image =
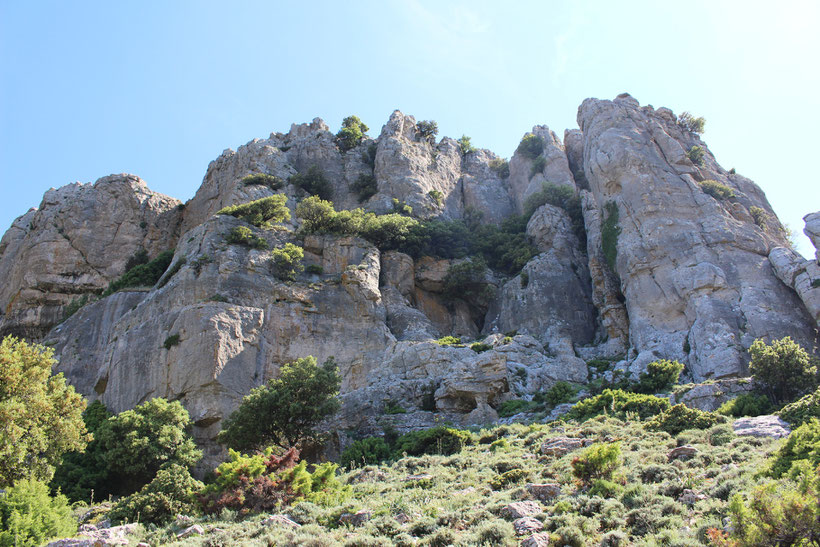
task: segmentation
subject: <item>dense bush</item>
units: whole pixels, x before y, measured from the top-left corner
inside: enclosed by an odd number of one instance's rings
[[[232,244],[239,244],[262,250],[267,248],[268,244],[265,238],[256,236],[251,229],[245,226],[237,226],[232,229],[225,238],[227,243]]]
[[[766,395],[761,395],[750,393],[744,393],[735,398],[725,402],[718,408],[717,413],[722,415],[734,417],[753,416],[758,416],[768,414],[772,409],[771,403]]]
[[[489,167],[499,178],[504,179],[508,178],[510,174],[510,168],[509,163],[506,159],[502,158],[494,158],[489,163]]]
[[[704,150],[701,146],[695,145],[689,149],[687,153],[687,157],[696,165],[702,165],[705,154]]]
[[[574,476],[580,480],[583,484],[590,484],[597,479],[607,479],[611,478],[613,474],[622,464],[622,456],[620,443],[616,442],[614,443],[596,443],[586,448],[577,456],[572,460],[571,464]]]
[[[139,491],[118,500],[107,515],[113,522],[140,522],[158,524],[163,524],[173,520],[178,514],[189,515],[195,515],[199,510],[199,505],[194,495],[205,486],[200,482],[192,477],[187,467],[174,463],[165,466],[158,471],[154,479]]]
[[[602,246],[602,251],[607,264],[612,273],[617,272],[616,266],[617,262],[617,243],[621,230],[619,223],[619,208],[615,202],[609,201],[604,206],[605,217],[603,221],[601,230]]]
[[[304,173],[298,173],[289,177],[288,182],[300,188],[311,196],[315,195],[322,199],[327,200],[332,199],[332,186],[322,170],[319,166],[313,165]]]
[[[394,447],[394,453],[397,457],[403,454],[414,456],[425,454],[439,454],[448,455],[458,453],[464,446],[473,445],[472,434],[468,431],[440,426],[434,428],[406,433],[398,438]]]
[[[351,190],[357,195],[359,202],[363,202],[375,195],[378,191],[378,185],[376,177],[372,174],[361,174],[351,186]]]
[[[677,361],[662,359],[648,364],[646,372],[640,374],[638,382],[633,390],[641,393],[654,394],[668,391],[677,383],[681,373],[685,366]]]
[[[319,367],[314,357],[310,356],[284,365],[280,369],[278,378],[270,379],[266,385],[255,388],[244,398],[239,406],[224,422],[223,428],[218,437],[219,442],[237,450],[252,450],[275,444],[284,448],[295,446],[300,442],[314,437],[314,428],[320,421],[336,412],[340,406],[337,396],[341,382],[337,367],[331,358]]]
[[[569,402],[577,395],[579,388],[568,382],[562,381],[557,381],[543,396],[544,401],[551,406],[555,406]]]
[[[268,227],[274,224],[283,222],[290,219],[290,212],[286,205],[287,197],[281,193],[276,195],[263,198],[246,203],[226,207],[218,211],[216,214],[233,216],[258,227]]]
[[[783,404],[788,402],[817,385],[817,369],[807,352],[789,337],[785,337],[768,345],[761,339],[755,340],[749,348],[750,360],[750,370],[752,377],[762,388],[774,404]]]
[[[51,538],[72,536],[77,531],[77,523],[73,516],[65,496],[59,495],[50,497],[47,485],[34,479],[21,479],[13,486],[0,495],[0,547],[35,547],[44,543]]]
[[[542,156],[538,156],[533,162],[530,171],[530,178],[532,178],[537,174],[542,173],[546,167],[547,162],[546,158]]]
[[[442,204],[444,195],[441,191],[437,190],[431,190],[428,192],[428,196],[435,201],[436,205],[439,206]]]
[[[510,417],[523,412],[528,412],[535,409],[539,406],[537,402],[520,399],[512,399],[502,403],[497,410],[498,415],[503,418]]]
[[[438,134],[438,129],[437,122],[430,120],[422,120],[417,123],[416,127],[419,138],[428,142],[434,144],[436,135]]]
[[[392,450],[382,437],[368,437],[356,441],[343,451],[340,457],[339,461],[342,466],[349,468],[380,463],[391,458]]]
[[[339,148],[344,152],[353,148],[359,144],[369,129],[357,116],[353,115],[343,119],[342,127],[336,136]]]
[[[450,299],[461,299],[470,303],[486,301],[493,294],[493,286],[487,281],[486,274],[487,266],[484,260],[480,258],[474,258],[473,260],[451,265],[448,270],[443,280],[443,297]]]
[[[63,455],[69,451],[83,450],[90,439],[81,416],[87,402],[71,386],[67,385],[63,374],[51,375],[52,367],[57,362],[53,358],[53,350],[8,336],[0,342],[0,487],[7,487],[24,478],[50,480]]]
[[[783,407],[778,413],[779,416],[794,427],[804,424],[813,418],[820,418],[820,388],[812,393],[806,395],[798,400]]]
[[[95,434],[111,477],[110,489],[117,494],[128,494],[133,493],[152,480],[160,468],[167,464],[177,464],[191,468],[202,456],[188,432],[192,424],[188,413],[179,401],[170,402],[161,398],[154,398],[132,409],[111,417],[99,426]]]
[[[652,395],[638,394],[620,390],[606,389],[599,395],[585,399],[576,403],[573,407],[564,417],[581,421],[603,414],[620,417],[625,417],[627,413],[633,413],[644,419],[660,414],[669,408],[670,404],[667,399],[656,397]]]
[[[146,249],[140,247],[135,253],[135,254],[126,261],[124,273],[136,266],[145,264],[149,262],[150,258]]]
[[[110,283],[103,296],[106,296],[123,289],[131,287],[153,286],[158,282],[168,268],[172,261],[174,254],[174,250],[168,250],[161,253],[155,258],[147,263],[135,266],[118,278]]]
[[[280,177],[263,173],[254,173],[243,178],[242,181],[245,185],[256,185],[265,186],[275,191],[285,187],[285,181]]]
[[[702,117],[696,117],[685,111],[678,116],[677,123],[690,132],[698,134],[702,134],[705,127],[705,119]]]
[[[461,152],[464,155],[475,151],[476,149],[471,143],[471,138],[465,135],[461,135],[463,136],[457,141]]]
[[[769,473],[773,478],[778,478],[789,472],[794,464],[799,461],[807,461],[813,470],[820,464],[820,420],[813,418],[790,433],[785,443],[771,459]]]
[[[533,160],[542,154],[544,147],[544,142],[543,138],[532,133],[527,133],[522,139],[519,144],[516,151],[518,152],[528,159]]]
[[[304,257],[304,253],[303,248],[291,243],[287,243],[283,246],[275,249],[271,252],[271,262],[274,275],[281,280],[286,280],[290,281],[295,280],[299,273],[305,268],[301,263]]]
[[[734,190],[730,187],[724,184],[714,180],[704,180],[699,183],[700,188],[707,194],[719,200],[728,200],[736,197]]]
[[[765,230],[767,226],[768,215],[764,209],[760,207],[756,206],[752,206],[749,208],[749,212],[753,219],[756,225],[763,230]]]
[[[448,335],[435,340],[435,343],[443,347],[466,347],[462,343],[461,338]]]
[[[558,185],[553,183],[545,182],[540,191],[533,194],[527,198],[524,205],[525,215],[527,219],[540,207],[545,204],[549,204],[562,209],[567,213],[570,218],[574,233],[580,238],[582,242],[585,240],[585,231],[581,200],[579,196],[572,187],[565,185]]]
[[[682,404],[677,404],[657,415],[647,422],[646,426],[648,430],[664,431],[672,435],[676,435],[681,432],[688,429],[707,429],[726,420],[724,417],[711,412],[705,412],[698,409],[688,407]]]

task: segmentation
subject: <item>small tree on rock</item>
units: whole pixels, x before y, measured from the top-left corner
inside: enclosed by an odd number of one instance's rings
[[[319,367],[315,358],[310,356],[282,366],[279,377],[271,380],[265,385],[254,389],[243,400],[239,407],[226,420],[217,440],[229,447],[240,451],[259,450],[272,444],[285,448],[292,447],[315,436],[314,428],[322,419],[335,413],[340,405],[337,396],[341,382],[337,367],[331,358]]]
[[[811,390],[817,384],[817,369],[808,353],[788,336],[768,345],[761,339],[755,340],[749,348],[749,353],[751,357],[750,370],[752,377],[761,384],[766,393],[774,404],[780,404],[787,403],[803,393]]]

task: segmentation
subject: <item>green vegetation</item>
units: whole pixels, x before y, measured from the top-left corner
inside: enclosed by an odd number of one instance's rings
[[[493,349],[492,345],[479,342],[475,342],[469,346],[474,352],[478,353],[482,353],[489,350]]]
[[[770,463],[769,473],[773,478],[778,478],[792,471],[797,462],[806,461],[812,470],[816,469],[820,463],[820,420],[812,418],[791,433],[785,443],[773,457]]]
[[[313,165],[304,173],[298,173],[289,177],[288,182],[303,190],[310,196],[317,196],[322,199],[328,200],[332,198],[332,187],[329,181],[320,167]]]
[[[367,465],[377,464],[389,460],[392,455],[392,450],[382,437],[368,437],[356,441],[343,451],[340,457],[339,461],[341,465],[348,468],[363,467]]]
[[[233,216],[257,227],[267,228],[275,224],[290,220],[290,212],[286,205],[287,197],[282,194],[272,196],[241,204],[226,207],[218,211],[216,214]]]
[[[646,372],[640,374],[638,382],[634,387],[633,390],[640,393],[652,394],[670,391],[677,382],[685,366],[677,361],[662,359],[648,364]]]
[[[461,152],[464,155],[474,152],[476,149],[471,143],[470,137],[464,135],[457,141]]]
[[[602,224],[602,251],[607,264],[609,268],[613,273],[617,272],[616,266],[617,264],[617,243],[621,230],[619,223],[619,208],[615,202],[609,201],[604,206],[605,217]]]
[[[753,416],[757,416],[767,414],[773,410],[772,405],[767,396],[750,393],[744,393],[735,398],[728,401],[721,405],[716,412],[721,415],[734,417]]]
[[[510,174],[510,170],[509,163],[506,159],[502,158],[494,158],[489,163],[489,167],[499,178],[504,179],[508,178]]]
[[[696,165],[703,165],[703,159],[705,155],[705,152],[703,148],[697,145],[693,145],[687,153],[687,157]]]
[[[301,262],[304,257],[304,253],[303,248],[291,243],[287,243],[283,246],[275,249],[271,252],[271,262],[274,275],[281,280],[293,281],[304,268]]]
[[[764,230],[766,229],[767,225],[768,216],[766,212],[763,208],[756,206],[752,206],[748,209],[753,220],[757,226]]]
[[[258,185],[267,187],[274,191],[276,191],[284,187],[286,183],[281,177],[276,176],[263,173],[254,173],[243,178],[241,182],[247,185]]]
[[[812,418],[820,418],[820,387],[817,390],[783,407],[778,413],[779,416],[794,427],[801,425],[807,422]]]
[[[664,431],[672,435],[676,435],[687,429],[707,429],[717,424],[726,421],[724,417],[714,413],[702,411],[694,408],[690,408],[682,404],[679,404],[667,409],[657,415],[647,422],[646,427],[651,430]]]
[[[437,344],[444,347],[466,347],[462,343],[461,338],[448,335],[433,341]]]
[[[201,482],[192,477],[187,467],[173,462],[161,468],[157,473],[154,479],[139,491],[118,500],[107,515],[113,522],[142,522],[156,524],[163,524],[172,520],[178,515],[198,514],[199,508],[195,495],[205,487]]]
[[[545,393],[543,399],[548,405],[555,406],[567,403],[576,397],[580,389],[579,387],[564,381],[558,381]]]
[[[227,243],[244,245],[259,250],[263,250],[268,248],[268,244],[266,239],[255,235],[251,229],[245,226],[238,226],[233,228],[225,238]]]
[[[817,386],[817,368],[813,363],[807,352],[789,337],[785,337],[768,345],[761,339],[755,340],[749,348],[749,353],[751,358],[749,368],[753,379],[761,385],[764,392],[775,405],[781,405],[792,400]]]
[[[437,206],[441,206],[443,202],[443,199],[444,195],[441,191],[435,190],[431,190],[428,192],[428,196],[432,198],[435,202]]]
[[[580,455],[576,456],[571,463],[573,475],[583,483],[589,485],[595,480],[602,479],[607,480],[612,478],[613,473],[622,465],[622,456],[620,443],[597,443],[590,446],[583,450]]]
[[[287,449],[315,437],[314,428],[323,419],[335,413],[339,407],[337,396],[341,382],[337,367],[331,358],[319,367],[315,358],[309,356],[284,365],[280,369],[278,378],[270,379],[266,385],[255,388],[245,397],[240,405],[225,421],[218,438],[219,442],[238,450],[257,450],[273,444]]]
[[[447,299],[461,299],[469,303],[484,302],[492,296],[494,287],[488,281],[486,276],[487,264],[481,257],[469,261],[451,265],[444,277],[442,295]]]
[[[702,117],[696,117],[685,111],[678,116],[678,124],[688,131],[693,133],[700,134],[704,133],[705,123],[705,119]]]
[[[530,178],[534,177],[537,174],[542,173],[545,168],[547,163],[546,158],[542,156],[538,156],[533,162],[530,171]]]
[[[47,485],[34,479],[21,479],[16,484],[0,494],[0,547],[36,547],[55,537],[70,537],[77,531],[77,524],[65,496],[59,495],[51,498]]]
[[[656,397],[652,395],[638,394],[620,390],[605,389],[601,394],[584,399],[574,405],[572,409],[566,414],[564,418],[580,421],[584,421],[599,415],[604,414],[619,417],[626,417],[627,413],[632,413],[644,419],[660,414],[669,408],[670,404],[667,399]]]
[[[65,306],[63,313],[62,321],[66,320],[73,315],[83,307],[92,301],[94,297],[88,294],[86,294],[78,298],[74,299]]]
[[[473,439],[470,432],[442,426],[435,428],[407,433],[398,438],[395,444],[394,453],[415,456],[426,454],[439,454],[448,455],[458,453],[463,447],[473,444]]]
[[[321,265],[311,264],[307,266],[306,265],[305,271],[307,274],[316,275],[321,275],[324,273],[324,269]]]
[[[543,153],[544,145],[544,139],[532,133],[528,133],[522,138],[516,151],[532,161]]]
[[[351,186],[351,190],[357,195],[359,202],[363,202],[375,195],[378,191],[378,185],[377,180],[373,174],[361,174]]]
[[[438,133],[438,127],[436,122],[432,120],[421,120],[416,125],[417,131],[419,138],[433,144],[435,143],[435,138]]]
[[[170,348],[175,346],[179,344],[180,340],[180,334],[174,334],[167,337],[164,342],[163,346],[166,350],[170,350]]]
[[[342,127],[336,136],[338,145],[341,151],[345,152],[359,145],[369,129],[356,115],[345,117],[342,123]]]
[[[168,250],[161,253],[155,258],[148,263],[135,266],[130,269],[124,274],[109,284],[108,288],[104,291],[103,296],[107,296],[125,288],[136,287],[149,287],[154,285],[158,282],[170,265],[173,259],[174,254],[174,250]]]
[[[585,229],[581,202],[580,198],[572,187],[565,185],[559,185],[547,182],[542,185],[542,189],[538,192],[528,197],[524,204],[525,216],[528,218],[540,207],[545,204],[549,204],[562,209],[567,213],[570,218],[574,232],[578,236],[581,241],[585,241]]]
[[[7,336],[0,343],[0,487],[12,486],[22,479],[50,480],[63,455],[69,451],[83,450],[90,439],[82,418],[82,413],[86,406],[85,400],[71,386],[67,385],[63,374],[51,375],[52,367],[55,363],[52,349]]]
[[[539,409],[540,405],[534,401],[529,401],[521,399],[512,399],[502,403],[497,409],[498,416],[503,418],[510,417],[520,413],[533,411]]]
[[[724,184],[714,180],[704,180],[698,183],[700,187],[704,192],[718,200],[728,200],[736,197],[734,190],[730,187]]]

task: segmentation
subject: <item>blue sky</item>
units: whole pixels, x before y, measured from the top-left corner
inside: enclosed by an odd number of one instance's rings
[[[474,144],[509,157],[523,134],[534,124],[547,124],[559,134],[576,125],[577,107],[585,97],[611,98],[626,90],[643,103],[690,111],[707,119],[705,140],[725,168],[733,167],[762,186],[779,216],[799,234],[800,251],[809,256],[814,251],[802,233],[802,215],[820,209],[820,178],[813,166],[820,123],[820,3],[810,0],[786,2],[587,2],[378,1],[322,2],[183,1],[51,2],[0,0],[0,232],[17,216],[39,204],[44,190],[75,181],[89,182],[110,173],[129,172],[143,177],[152,189],[186,200],[194,195],[209,163],[224,150],[320,116],[335,130],[345,115],[358,114],[376,136],[393,109],[438,122],[441,135],[470,135]]]

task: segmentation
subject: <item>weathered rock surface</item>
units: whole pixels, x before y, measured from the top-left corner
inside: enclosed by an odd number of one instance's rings
[[[820,263],[820,211],[806,215],[803,219],[805,223],[804,232],[810,240],[816,249],[815,256],[818,263]]]
[[[500,513],[502,517],[514,520],[528,517],[532,517],[543,512],[543,507],[537,501],[522,501],[509,504],[501,509]]]
[[[743,436],[745,435],[759,437],[767,437],[780,438],[788,436],[791,432],[789,424],[776,415],[766,415],[764,416],[750,417],[737,419],[733,424],[733,429],[736,435]]]
[[[81,526],[77,537],[57,540],[48,543],[47,547],[96,547],[120,545],[129,545],[128,535],[133,533],[138,524],[133,523],[112,527],[100,527],[86,524]]]
[[[698,384],[687,390],[673,395],[672,404],[684,404],[689,407],[705,411],[715,411],[724,403],[742,394],[753,392],[755,387],[754,383],[747,378],[736,379],[729,378],[706,383]]]
[[[805,307],[820,328],[820,263],[816,260],[807,260],[789,247],[775,247],[770,252],[768,258],[777,276],[786,286],[791,287],[802,301]],[[807,221],[806,234],[811,233]],[[812,215],[807,215],[807,219]]]
[[[68,303],[98,292],[123,273],[127,261],[142,248],[152,257],[175,246],[180,218],[179,200],[150,191],[144,181],[133,175],[121,174],[101,178],[93,184],[76,183],[47,191],[39,207],[18,218],[0,241],[0,317],[0,336],[14,334],[39,340],[62,319]]]

